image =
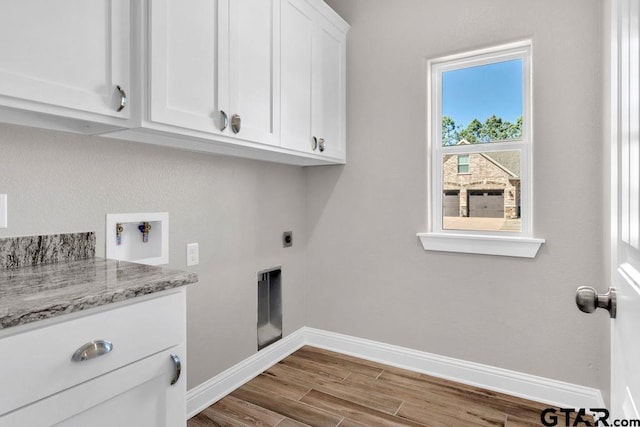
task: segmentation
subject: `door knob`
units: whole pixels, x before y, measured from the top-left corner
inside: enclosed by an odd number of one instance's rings
[[[598,308],[603,308],[610,312],[609,313],[611,318],[616,318],[616,309],[617,305],[615,288],[609,288],[605,294],[598,294],[594,288],[585,286],[582,286],[576,289],[576,304],[580,310],[586,313],[592,313]]]
[[[238,114],[234,114],[231,119],[231,127],[232,131],[236,134],[240,132],[241,128],[241,118]]]

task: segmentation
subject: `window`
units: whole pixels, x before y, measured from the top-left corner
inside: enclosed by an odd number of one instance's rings
[[[419,234],[425,249],[521,256],[524,246],[533,257],[544,240],[532,238],[532,192],[531,165],[532,143],[531,90],[531,42],[525,41],[432,60],[428,63],[428,95],[429,197],[429,232]]]
[[[457,158],[457,166],[458,164],[457,170],[458,174],[465,174],[469,173],[469,155],[458,155]]]

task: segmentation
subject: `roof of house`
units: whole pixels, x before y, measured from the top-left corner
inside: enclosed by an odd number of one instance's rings
[[[504,151],[502,152],[480,153],[484,156],[493,161],[496,165],[500,167],[514,177],[520,177],[520,164],[521,166],[520,157],[520,153],[516,151]]]
[[[500,152],[479,153],[502,169],[514,178],[520,178],[520,165],[521,165],[519,152],[515,151],[504,151]],[[469,145],[472,144],[463,138],[455,145]]]

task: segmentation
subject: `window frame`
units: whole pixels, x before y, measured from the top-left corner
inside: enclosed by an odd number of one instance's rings
[[[418,234],[426,250],[436,250],[497,255],[534,257],[544,240],[533,238],[533,192],[532,155],[533,151],[532,100],[532,40],[520,41],[433,59],[427,61],[427,161],[429,171],[427,175],[427,192],[428,196],[427,217],[428,232]],[[522,137],[518,139],[480,144],[442,146],[442,74],[448,71],[506,61],[516,59],[522,60],[523,68],[523,99],[522,114],[523,122]],[[520,154],[521,169],[520,173],[521,181],[521,232],[472,230],[455,230],[443,228],[443,159],[445,154],[466,154],[500,152],[517,150]],[[519,242],[528,247],[523,253],[512,245],[520,246]]]

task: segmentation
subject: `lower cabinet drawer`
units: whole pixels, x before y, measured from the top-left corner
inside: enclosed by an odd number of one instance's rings
[[[41,400],[6,414],[0,416],[0,427],[86,427],[177,427],[186,425],[186,379],[183,371],[174,384],[177,372],[170,356],[176,356],[183,360],[185,356],[184,344],[159,353]]]
[[[132,304],[81,317],[0,339],[0,352],[2,363],[0,367],[0,382],[4,391],[0,395],[0,415],[61,391],[185,342],[185,296],[183,291]],[[82,361],[73,361],[72,357],[77,350],[86,344],[98,340],[108,341],[113,345],[110,351]]]

